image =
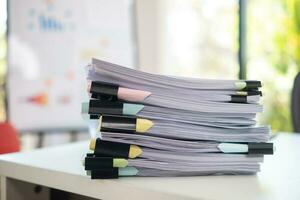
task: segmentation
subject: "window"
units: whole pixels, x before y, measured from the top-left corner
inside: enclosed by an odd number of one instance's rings
[[[166,1],[161,1],[161,36],[160,40],[162,44],[160,51],[161,67],[160,72],[165,74],[180,75],[205,78],[213,78],[236,79],[238,75],[237,48],[237,41],[238,5],[236,0],[227,1],[191,0],[184,1],[176,0],[168,0]]]
[[[6,71],[6,59],[5,61],[6,55],[6,21],[7,17],[6,10],[6,1],[2,0],[0,2],[0,122],[5,120],[5,110],[4,91],[4,79]]]
[[[273,131],[292,131],[292,126],[290,104],[291,89],[293,85],[294,78],[300,67],[300,56],[299,52],[300,40],[300,33],[298,32],[300,25],[295,12],[300,12],[297,7],[299,0],[276,1],[266,0],[253,0],[248,2],[248,17],[247,25],[248,31],[248,63],[247,68],[248,74],[248,78],[262,80],[264,84],[264,111],[260,119],[262,123],[271,124]]]

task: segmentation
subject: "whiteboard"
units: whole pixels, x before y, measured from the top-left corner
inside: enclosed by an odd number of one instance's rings
[[[132,15],[132,2],[124,0],[91,0],[87,1],[81,0],[28,0],[24,1],[16,0],[10,0],[8,7],[8,94],[8,115],[11,122],[19,131],[35,131],[69,129],[74,130],[85,128],[86,124],[81,117],[81,102],[88,99],[86,92],[86,76],[85,67],[93,57],[128,66],[134,66],[136,58]]]

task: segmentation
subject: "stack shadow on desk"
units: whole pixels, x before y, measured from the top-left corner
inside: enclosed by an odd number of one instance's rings
[[[254,174],[259,171],[265,154],[273,154],[273,143],[267,143],[270,130],[269,126],[257,126],[255,118],[257,113],[263,111],[259,101],[262,94],[260,90],[261,86],[261,81],[225,80],[215,80],[165,76],[147,73],[99,60],[93,59],[88,68],[88,91],[90,95],[90,101],[82,104],[82,113],[88,120],[90,125],[97,128],[97,137],[90,140],[90,148],[93,152],[86,155],[84,163],[85,169],[92,179],[115,178],[122,176],[186,176],[232,174]]]

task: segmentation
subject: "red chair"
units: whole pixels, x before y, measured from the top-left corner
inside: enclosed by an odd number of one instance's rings
[[[8,122],[2,122],[4,123],[0,123],[0,154],[2,154],[16,152],[20,151],[20,142],[18,134],[15,128]]]

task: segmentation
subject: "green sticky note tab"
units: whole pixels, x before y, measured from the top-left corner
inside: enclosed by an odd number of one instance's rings
[[[138,174],[138,169],[134,167],[126,167],[124,168],[119,168],[119,176],[134,176]]]
[[[241,90],[245,88],[247,85],[248,84],[244,81],[237,81],[236,83],[235,81],[235,86],[237,90]]]
[[[123,106],[123,114],[126,115],[135,115],[141,111],[144,107],[144,105],[138,104],[124,103]]]
[[[218,145],[218,147],[222,152],[227,153],[244,153],[248,152],[248,146],[247,144],[243,144],[227,143],[222,143]]]
[[[113,161],[113,167],[115,167],[122,168],[127,166],[128,165],[128,161],[126,159],[118,158],[114,158]]]
[[[249,94],[245,91],[237,91],[236,94],[239,95],[243,96],[247,96]]]
[[[88,114],[89,107],[89,103],[87,102],[83,102],[81,106],[81,114]]]
[[[90,117],[88,113],[89,105],[89,103],[85,102],[83,102],[81,106],[81,115],[84,120],[89,120]]]

